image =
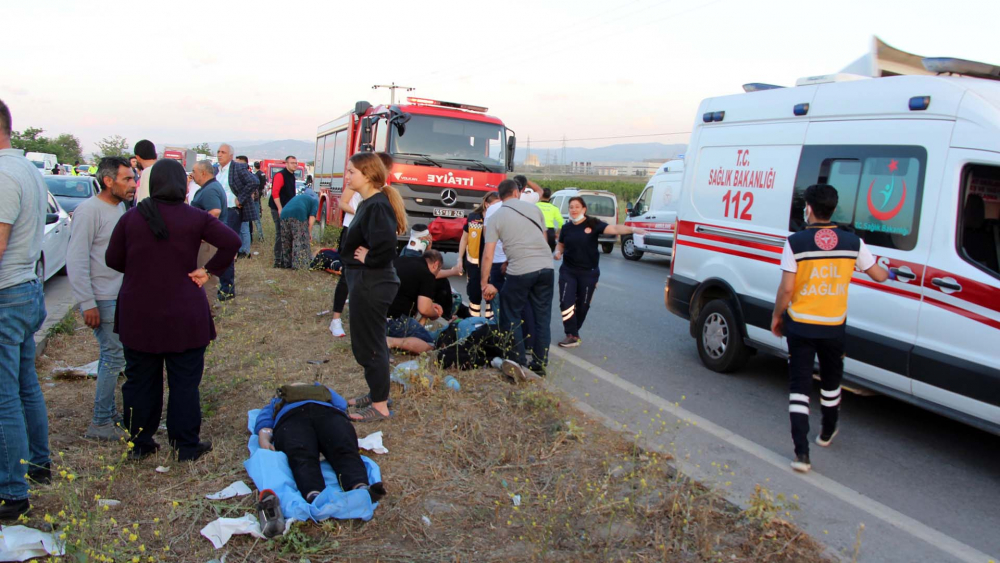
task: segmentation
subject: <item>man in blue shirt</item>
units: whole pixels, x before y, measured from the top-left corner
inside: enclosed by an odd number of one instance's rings
[[[227,199],[224,189],[218,181],[212,163],[207,160],[201,160],[194,164],[192,175],[193,179],[201,187],[195,194],[191,202],[192,206],[205,211],[225,223],[227,210]],[[218,298],[219,278],[210,274],[209,280],[203,287],[213,308],[218,306]],[[200,269],[213,257],[217,250],[214,246],[202,241],[198,257],[197,265]]]

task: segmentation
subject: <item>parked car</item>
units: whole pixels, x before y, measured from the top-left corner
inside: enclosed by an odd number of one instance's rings
[[[88,198],[98,194],[100,190],[96,178],[88,176],[60,176],[50,175],[45,177],[49,193],[53,195],[70,217],[78,205]]]
[[[569,213],[568,209],[569,201],[572,197],[582,197],[587,207],[588,215],[595,217],[610,225],[619,225],[619,215],[617,198],[614,193],[604,190],[581,190],[577,188],[565,188],[554,193],[549,202],[558,207],[565,221],[569,221]],[[601,235],[599,239],[603,252],[607,254],[612,253],[617,235]]]
[[[70,228],[71,220],[68,214],[59,204],[55,197],[49,192],[46,220],[42,244],[42,252],[36,264],[35,269],[37,276],[44,282],[60,271],[64,271],[66,263],[67,251],[70,235]]]
[[[52,174],[52,169],[58,165],[58,159],[57,155],[49,153],[31,152],[26,152],[25,157],[33,163],[40,170],[43,175],[48,175]]]
[[[76,172],[80,175],[89,175],[89,171],[90,167],[89,165],[77,165],[75,168]]]

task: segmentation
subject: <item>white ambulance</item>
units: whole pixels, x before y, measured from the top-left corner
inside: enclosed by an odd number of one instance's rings
[[[786,356],[786,342],[768,330],[780,274],[779,263],[786,236],[804,227],[802,191],[814,183],[829,183],[838,189],[840,203],[832,220],[856,231],[884,267],[896,273],[897,280],[880,284],[855,271],[849,297],[845,378],[859,385],[912,403],[994,433],[1000,433],[1000,67],[955,59],[923,59],[926,75],[867,77],[840,74],[801,79],[794,88],[756,87],[744,94],[706,99],[701,105],[688,149],[673,261],[665,298],[669,311],[690,320],[700,357],[708,368],[721,372],[737,370],[753,350]]]
[[[621,235],[621,251],[626,260],[639,260],[647,252],[668,256],[673,255],[674,231],[683,178],[684,160],[676,159],[664,163],[650,180],[635,202],[628,204],[625,224],[632,227],[643,228],[648,232],[644,235]]]

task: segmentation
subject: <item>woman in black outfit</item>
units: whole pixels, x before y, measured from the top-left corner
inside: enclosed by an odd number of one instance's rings
[[[374,153],[357,153],[350,158],[345,173],[345,184],[360,193],[363,199],[349,228],[341,252],[341,259],[347,267],[346,272],[351,308],[351,344],[356,361],[363,367],[370,392],[366,395],[353,400],[351,405],[361,410],[351,415],[352,420],[367,422],[389,418],[388,402],[390,365],[386,334],[388,309],[394,299],[400,283],[392,263],[396,255],[397,236],[407,232],[407,222],[403,202],[398,192],[386,183],[387,171],[380,158]]]
[[[564,259],[559,271],[559,283],[560,305],[566,338],[557,345],[566,348],[580,346],[579,330],[587,315],[600,275],[599,264],[598,237],[603,234],[645,234],[644,230],[622,225],[610,225],[596,218],[586,215],[587,209],[585,201],[580,197],[574,197],[569,200],[569,211],[570,219],[561,228],[555,255],[556,260]]]

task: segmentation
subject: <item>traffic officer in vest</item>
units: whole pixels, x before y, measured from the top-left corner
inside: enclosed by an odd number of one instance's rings
[[[787,337],[790,384],[789,409],[795,458],[791,465],[794,470],[805,473],[811,469],[808,440],[810,395],[814,363],[817,355],[820,363],[822,427],[815,443],[824,447],[829,445],[838,431],[838,424],[849,286],[856,267],[879,283],[890,278],[890,274],[878,265],[863,241],[855,234],[839,227],[830,221],[838,203],[838,193],[834,187],[824,184],[809,186],[804,193],[806,229],[788,236],[781,260],[782,277],[778,290],[771,325],[772,334]]]

